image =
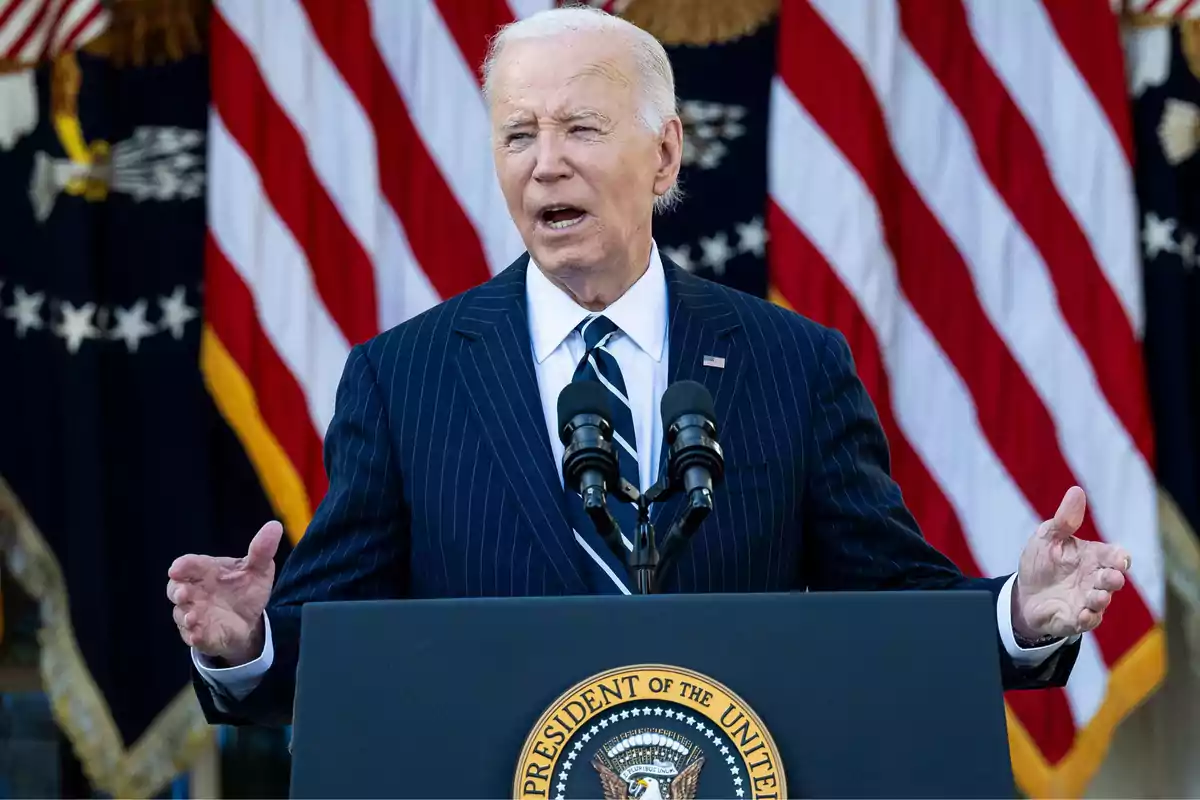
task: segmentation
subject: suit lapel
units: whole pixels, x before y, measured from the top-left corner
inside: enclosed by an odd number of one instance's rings
[[[686,272],[663,256],[669,307],[669,385],[686,379],[702,383],[713,396],[719,440],[727,433],[734,417],[735,397],[747,355],[739,335],[741,324],[736,308],[724,288]],[[677,495],[665,503],[659,504],[652,510],[652,522],[660,542],[683,508],[681,495]],[[667,444],[664,436],[659,459],[661,476],[667,465]]]
[[[458,364],[460,375],[479,419],[485,440],[489,443],[507,481],[532,532],[568,591],[581,593],[587,588],[577,562],[578,550],[566,515],[565,498],[549,442],[536,374],[533,367],[526,306],[525,283],[528,255],[524,255],[497,277],[468,297],[456,315],[455,330],[468,340]]]

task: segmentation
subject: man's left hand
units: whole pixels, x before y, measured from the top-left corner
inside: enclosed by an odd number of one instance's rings
[[[1083,490],[1076,486],[1068,490],[1053,518],[1042,523],[1030,540],[1020,558],[1017,580],[1012,595],[1012,619],[1015,632],[1026,639],[1037,639],[1044,636],[1067,637],[1095,629],[1100,623],[1114,593],[1124,586],[1131,559],[1127,551],[1116,545],[1076,538],[1074,534],[1082,524],[1086,508],[1086,500]]]

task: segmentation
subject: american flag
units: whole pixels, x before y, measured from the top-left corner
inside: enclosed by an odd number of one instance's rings
[[[1066,488],[1077,483],[1088,492],[1088,516],[1080,536],[1121,543],[1133,553],[1132,578],[1094,634],[1087,636],[1067,687],[1007,697],[1014,769],[1024,789],[1037,796],[1077,796],[1097,768],[1116,724],[1163,676],[1164,581],[1157,532],[1153,445],[1141,351],[1144,314],[1131,160],[1132,143],[1117,19],[1106,3],[1027,0],[783,0],[769,149],[771,264],[776,288],[791,307],[845,331],[891,442],[895,475],[927,537],[972,574],[997,575],[1012,572],[1029,533],[1054,512]]]
[[[1024,543],[1073,483],[1088,491],[1089,513],[1082,535],[1120,542],[1133,553],[1133,577],[1096,634],[1087,636],[1068,688],[1008,696],[1010,738],[1017,780],[1032,795],[1078,795],[1099,766],[1116,723],[1162,678],[1164,589],[1157,537],[1152,442],[1140,348],[1143,320],[1127,105],[1116,17],[1106,0],[1068,3],[1014,0],[781,0],[766,159],[769,197],[764,196],[774,299],[846,333],[891,442],[894,472],[927,536],[970,573],[996,575],[1013,571]],[[320,445],[349,347],[504,269],[524,249],[494,178],[479,68],[497,26],[554,4],[554,0],[271,0],[216,0],[212,28],[212,95],[204,373],[218,403],[243,440],[292,537],[299,537],[326,487]]]
[[[0,0],[0,61],[31,65],[56,56],[62,52],[75,49],[103,33],[109,23],[109,13],[100,0]]]
[[[218,0],[211,25],[213,107],[210,128],[210,223],[206,280],[207,324],[202,363],[212,390],[252,455],[292,537],[299,536],[327,487],[320,444],[334,408],[334,393],[350,347],[499,272],[524,250],[494,176],[479,70],[491,32],[514,17],[553,5],[552,1],[450,0],[394,3],[387,0],[281,0],[272,3]]]

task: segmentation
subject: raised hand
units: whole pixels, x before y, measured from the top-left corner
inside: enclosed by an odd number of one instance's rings
[[[1065,495],[1054,517],[1042,523],[1030,540],[1020,558],[1017,581],[1013,595],[1013,623],[1015,631],[1025,638],[1036,639],[1044,636],[1067,637],[1095,629],[1101,622],[1115,592],[1124,586],[1131,561],[1129,553],[1117,545],[1080,539],[1073,536],[1082,524],[1086,508],[1086,498],[1081,487],[1072,487]]]
[[[272,521],[263,526],[252,540],[245,558],[231,558],[189,554],[176,559],[168,570],[167,596],[174,605],[173,616],[183,641],[205,655],[223,660],[232,666],[246,663],[259,656],[263,646],[264,632],[262,616],[272,588],[275,571],[274,558],[283,530],[279,522]]]

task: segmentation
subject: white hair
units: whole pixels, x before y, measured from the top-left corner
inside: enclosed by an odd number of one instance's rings
[[[493,70],[504,45],[511,41],[550,38],[558,35],[583,31],[613,33],[625,37],[629,43],[638,74],[637,87],[641,95],[636,118],[651,132],[659,135],[665,123],[677,114],[673,69],[663,46],[653,35],[626,20],[597,8],[586,6],[569,6],[544,10],[502,27],[491,40],[483,66],[483,88],[485,97],[491,102]],[[654,200],[654,211],[663,212],[674,207],[683,197],[677,180],[666,192]]]

